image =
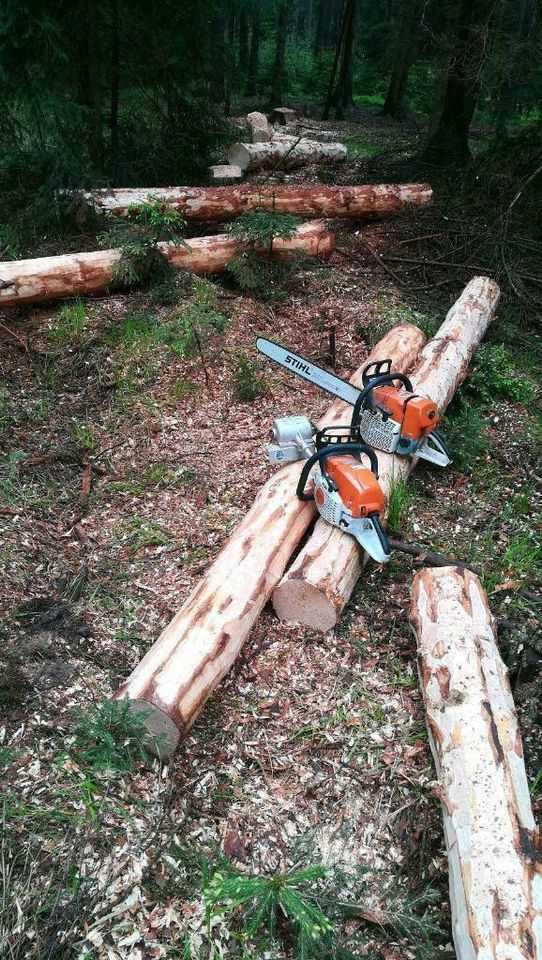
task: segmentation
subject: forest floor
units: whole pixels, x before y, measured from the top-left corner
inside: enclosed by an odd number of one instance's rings
[[[385,569],[367,568],[336,632],[324,636],[284,625],[266,608],[236,663],[168,767],[134,756],[128,728],[126,756],[103,741],[108,724],[102,704],[142,657],[198,581],[270,473],[263,445],[274,417],[297,412],[317,417],[329,405],[325,395],[256,359],[256,335],[278,338],[319,362],[329,362],[329,327],[337,328],[336,372],[347,378],[391,326],[410,321],[433,333],[479,264],[451,262],[440,243],[452,215],[437,193],[435,206],[370,224],[336,221],[337,249],[327,265],[301,264],[272,278],[264,295],[242,293],[228,277],[208,282],[178,278],[177,287],[12,311],[0,329],[5,388],[0,409],[6,442],[0,484],[2,608],[1,741],[4,789],[3,876],[6,892],[0,938],[12,929],[7,956],[116,958],[290,956],[301,949],[287,925],[279,925],[276,942],[262,931],[253,934],[246,910],[216,915],[203,895],[214,872],[263,875],[324,864],[328,878],[307,876],[306,889],[334,918],[333,944],[349,946],[354,955],[388,959],[454,956],[450,940],[446,857],[408,616],[414,561],[396,553]],[[479,570],[488,591],[520,716],[535,810],[542,810],[540,702],[539,540],[541,509],[536,473],[541,434],[534,376],[541,340],[517,301],[504,293],[495,322],[443,429],[454,451],[454,465],[444,472],[421,466],[394,511],[394,528],[402,537],[465,560]],[[291,172],[282,180],[360,183],[390,179],[389,162],[397,179],[431,180],[431,170],[414,177],[418,123],[401,127],[369,113],[358,122],[324,124],[308,119],[313,135],[348,137],[350,158],[345,166]],[[214,319],[205,336],[204,363],[179,345],[178,318],[203,303]],[[346,901],[348,918],[334,919]]]

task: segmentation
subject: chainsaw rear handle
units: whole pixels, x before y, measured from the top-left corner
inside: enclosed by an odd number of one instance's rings
[[[359,427],[360,415],[365,406],[371,410],[371,393],[374,388],[399,380],[409,392],[413,393],[413,387],[409,378],[405,374],[397,373],[386,373],[379,375],[371,376],[367,381],[357,397],[352,414],[351,429],[354,430]]]
[[[313,493],[306,493],[305,490],[311,469],[317,463],[322,463],[321,469],[325,475],[325,460],[330,456],[344,454],[355,454],[360,460],[360,454],[366,454],[370,462],[370,469],[378,479],[378,459],[373,449],[365,444],[357,442],[358,443],[346,443],[330,445],[316,451],[304,464],[298,483],[296,490],[296,494],[299,499],[303,501],[310,501],[314,499]]]

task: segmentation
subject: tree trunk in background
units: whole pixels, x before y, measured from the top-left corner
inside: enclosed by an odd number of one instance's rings
[[[288,19],[288,3],[283,0],[279,4],[277,20],[276,41],[275,55],[273,71],[271,96],[272,106],[278,106],[282,104],[284,76],[284,67],[287,35]]]
[[[513,118],[517,107],[518,93],[521,88],[521,78],[522,68],[529,53],[529,38],[531,37],[532,55],[537,58],[536,42],[537,36],[535,24],[536,15],[533,0],[520,0],[518,8],[514,10],[514,22],[510,24],[510,13],[504,5],[501,9],[497,30],[506,37],[504,59],[504,66],[501,70],[500,87],[495,112],[497,137],[507,137],[507,125]]]
[[[244,3],[240,10],[239,21],[239,68],[244,75],[248,72],[249,58],[248,33],[248,19],[246,7]]]
[[[97,166],[101,166],[103,158],[103,126],[101,62],[99,37],[98,6],[91,0],[87,0],[86,9],[87,61],[87,78],[90,110],[91,109],[89,136],[89,152],[93,163]]]
[[[322,116],[322,120],[328,120],[330,108],[333,100],[333,94],[335,86],[335,80],[343,46],[346,27],[346,18],[347,8],[349,0],[345,0],[344,15],[342,19],[340,32],[337,38],[334,60],[331,72],[326,99]]]
[[[313,50],[313,57],[317,59],[325,45],[326,31],[329,38],[329,23],[330,19],[329,0],[317,0],[316,23]]]
[[[213,56],[213,71],[210,81],[210,94],[213,102],[217,105],[224,105],[226,100],[225,65],[225,56],[224,39],[226,27],[226,21],[224,16],[219,15],[214,17],[211,23],[211,48]]]
[[[346,0],[344,9],[343,22],[336,53],[323,119],[328,119],[330,106],[334,105],[337,119],[343,119],[344,111],[353,104],[354,43],[356,30],[357,8],[357,0]],[[334,86],[335,77],[340,60],[340,68],[336,86]]]
[[[117,177],[118,155],[118,117],[119,95],[119,45],[118,0],[111,0],[112,25],[111,46],[111,71],[110,134],[110,173],[114,181]]]
[[[453,44],[441,111],[433,133],[429,138],[424,153],[424,158],[431,162],[444,164],[465,163],[471,157],[468,142],[469,129],[475,109],[479,90],[481,70],[486,57],[486,31],[492,7],[491,0],[460,0],[455,35],[452,40]]]
[[[398,117],[402,111],[410,68],[416,56],[418,46],[420,19],[423,6],[423,0],[405,0],[397,37],[394,61],[390,82],[382,112],[394,118]]]
[[[259,54],[261,30],[261,15],[260,0],[253,0],[251,19],[251,32],[250,49],[248,71],[248,78],[246,92],[248,96],[255,96],[257,93],[257,84],[259,61]]]
[[[355,36],[356,32],[357,8],[357,0],[350,0],[349,4],[350,12],[346,30],[344,47],[338,86],[335,99],[336,115],[337,118],[342,118],[344,111],[353,104],[354,47]]]

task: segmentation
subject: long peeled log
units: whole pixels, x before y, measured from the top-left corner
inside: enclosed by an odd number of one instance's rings
[[[135,710],[141,711],[150,733],[162,735],[153,748],[165,759],[174,751],[181,735],[191,726],[214,689],[232,665],[248,636],[253,625],[282,575],[289,559],[314,517],[315,505],[298,500],[295,491],[302,464],[294,462],[274,474],[259,492],[251,509],[238,526],[196,588],[116,695],[131,699]],[[397,369],[409,370],[423,344],[423,334],[415,326],[405,325],[394,329],[387,334],[368,359],[373,360],[383,355],[392,357]],[[334,401],[323,421],[339,423],[342,405]],[[351,378],[359,386],[366,361]]]
[[[311,162],[321,163],[347,160],[347,149],[345,145],[337,142],[325,143],[302,138],[297,140],[292,138],[292,142],[288,139],[274,140],[268,143],[235,143],[229,148],[227,156],[230,164],[239,166],[243,172],[247,172],[272,167],[279,166],[283,169],[288,169]]]
[[[126,215],[131,207],[143,205],[156,197],[176,208],[188,219],[207,221],[223,221],[257,209],[270,210],[274,208],[279,212],[301,216],[306,218],[331,217],[369,218],[397,213],[412,207],[429,204],[432,199],[432,189],[429,184],[384,184],[353,186],[325,186],[320,184],[292,186],[259,186],[245,184],[220,187],[120,188],[112,190],[102,190],[83,194],[84,199],[98,211],[104,211],[114,215]]]
[[[302,624],[317,630],[326,631],[335,628],[367,558],[353,538],[319,519],[311,536],[274,592],[272,600],[275,610],[281,619]],[[494,314],[500,293],[498,285],[487,277],[475,277],[467,286],[452,308],[435,336],[422,351],[418,367],[410,377],[415,392],[432,398],[441,410],[445,409],[467,373],[468,365]],[[395,484],[415,467],[416,460],[378,452],[380,481],[387,499]]]
[[[67,297],[103,293],[115,278],[115,273],[121,259],[121,251],[117,249],[99,251],[0,263],[0,307]],[[158,244],[160,250],[173,266],[198,274],[209,274],[222,271],[231,260],[248,249],[248,244],[226,234],[190,239],[185,246],[162,242]],[[287,258],[298,251],[314,257],[325,258],[332,252],[335,241],[334,235],[323,222],[315,220],[301,225],[290,239],[274,239],[271,256],[278,259]],[[264,256],[268,255],[267,247],[258,251]]]
[[[542,960],[542,848],[533,817],[524,762],[521,738],[506,670],[497,647],[494,622],[488,606],[487,597],[477,577],[469,571],[448,567],[421,570],[414,578],[411,612],[411,621],[417,641],[419,670],[431,747],[438,776],[448,860],[453,936],[457,960]]]

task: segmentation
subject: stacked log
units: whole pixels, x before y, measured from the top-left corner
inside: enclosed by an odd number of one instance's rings
[[[420,570],[414,578],[411,612],[411,621],[417,641],[420,680],[424,699],[429,739],[439,780],[437,791],[442,801],[445,837],[449,863],[449,879],[454,946],[459,960],[542,960],[542,849],[532,813],[519,728],[505,666],[497,648],[495,626],[483,588],[474,573],[452,567]]]
[[[75,296],[103,293],[114,280],[122,255],[119,249],[99,251],[0,263],[0,306],[9,306]],[[247,243],[226,234],[190,239],[189,245],[161,242],[157,246],[173,266],[198,274],[210,274],[222,271],[233,258],[249,248]],[[272,258],[285,259],[299,251],[309,256],[325,258],[333,251],[335,238],[322,221],[314,221],[300,225],[293,237],[287,240],[278,238],[273,241]],[[261,256],[269,256],[268,247],[255,249]]]
[[[314,518],[315,508],[312,502],[304,503],[296,497],[296,487],[303,463],[293,463],[276,472],[258,494],[251,509],[226,543],[201,581],[137,667],[116,693],[116,697],[129,698],[134,709],[141,712],[151,736],[149,747],[166,760],[175,749],[181,735],[189,729],[218,683],[230,668],[246,640],[254,623],[281,577],[289,558]],[[424,341],[422,332],[414,326],[406,325],[394,329],[387,334],[351,379],[359,387],[366,363],[383,356],[393,358],[394,367],[405,372],[412,366]],[[322,424],[340,423],[344,406],[335,400],[323,419]]]
[[[83,194],[84,199],[97,210],[120,216],[128,214],[131,207],[142,205],[155,198],[170,204],[180,211],[186,219],[204,221],[224,221],[257,209],[297,215],[307,218],[326,217],[370,218],[398,213],[413,207],[430,204],[432,197],[432,189],[429,184],[385,184],[354,186],[294,185],[259,186],[245,184],[210,188],[193,187],[119,188],[112,190],[100,190]]]
[[[319,518],[311,536],[274,592],[272,600],[276,612],[280,619],[301,624],[322,632],[335,628],[368,557],[360,551],[356,540]],[[467,286],[448,314],[436,335],[423,349],[417,369],[410,376],[415,392],[432,398],[441,411],[445,409],[467,373],[468,365],[494,314],[500,294],[497,284],[486,277],[475,277]],[[393,487],[401,478],[405,478],[416,465],[416,459],[395,456],[378,452],[380,482],[387,499]]]
[[[311,162],[321,163],[343,161],[347,159],[347,149],[345,145],[337,142],[326,143],[300,138],[292,143],[283,139],[275,139],[268,143],[235,143],[229,148],[227,156],[229,163],[238,166],[245,172],[263,169],[280,165],[281,169],[290,169]]]

